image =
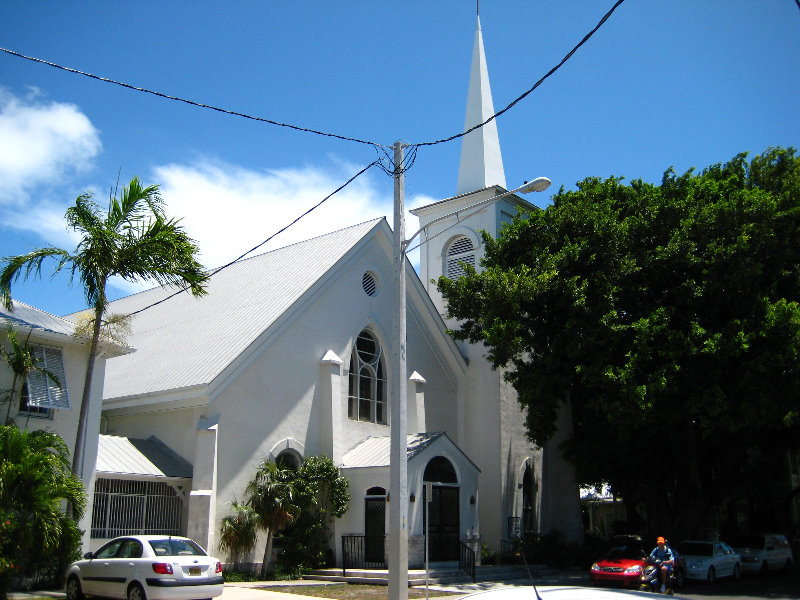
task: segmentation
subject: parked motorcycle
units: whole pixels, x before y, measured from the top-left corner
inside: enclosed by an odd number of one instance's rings
[[[645,561],[645,565],[642,571],[639,588],[640,591],[648,591],[654,593],[660,593],[661,585],[660,577],[661,561],[656,559],[652,556],[648,556]],[[664,595],[673,595],[673,589],[675,582],[675,570],[673,567],[666,579]]]

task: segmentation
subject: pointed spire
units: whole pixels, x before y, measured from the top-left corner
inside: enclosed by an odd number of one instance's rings
[[[457,191],[457,195],[496,185],[507,187],[503,166],[496,120],[492,121],[481,128],[470,133],[463,137]],[[472,62],[465,120],[465,131],[484,121],[494,114],[494,110],[484,50],[480,21],[478,15]]]

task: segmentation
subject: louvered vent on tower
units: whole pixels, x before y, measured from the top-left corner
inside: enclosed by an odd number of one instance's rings
[[[446,269],[445,273],[446,277],[452,280],[456,280],[465,274],[464,265],[467,264],[475,268],[475,250],[472,242],[467,236],[459,236],[452,242],[448,248],[446,256]]]

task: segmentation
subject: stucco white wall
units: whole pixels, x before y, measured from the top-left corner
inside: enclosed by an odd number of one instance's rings
[[[357,335],[367,327],[377,336],[384,350],[388,395],[391,389],[391,357],[389,353],[391,329],[391,250],[388,240],[377,235],[307,294],[296,307],[251,345],[247,352],[207,388],[207,397],[196,399],[196,408],[168,409],[169,403],[106,411],[108,434],[140,437],[154,435],[187,460],[194,463],[198,419],[217,415],[217,481],[214,531],[218,530],[220,519],[230,512],[230,500],[244,500],[246,485],[261,462],[270,457],[270,451],[287,440],[304,455],[324,454],[338,458],[368,435],[389,436],[389,426],[353,421],[347,417],[348,370],[352,345]],[[427,380],[424,389],[428,429],[455,431],[457,422],[458,382],[465,365],[441,330],[429,330],[429,306],[420,307],[409,301],[408,338],[408,374],[416,370]],[[320,431],[329,426],[330,408],[325,408],[320,361],[331,350],[343,361],[338,379],[340,435],[332,448]],[[368,270],[378,279],[379,291],[373,298],[366,295],[362,287],[362,276]],[[263,538],[251,558],[259,562],[263,553]],[[454,360],[462,371],[451,369]]]

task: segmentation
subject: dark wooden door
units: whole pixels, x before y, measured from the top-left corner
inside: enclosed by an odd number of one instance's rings
[[[454,487],[436,486],[432,487],[432,501],[429,507],[429,515],[430,523],[428,528],[429,542],[429,558],[431,562],[442,561],[451,561],[459,559],[459,489]]]

